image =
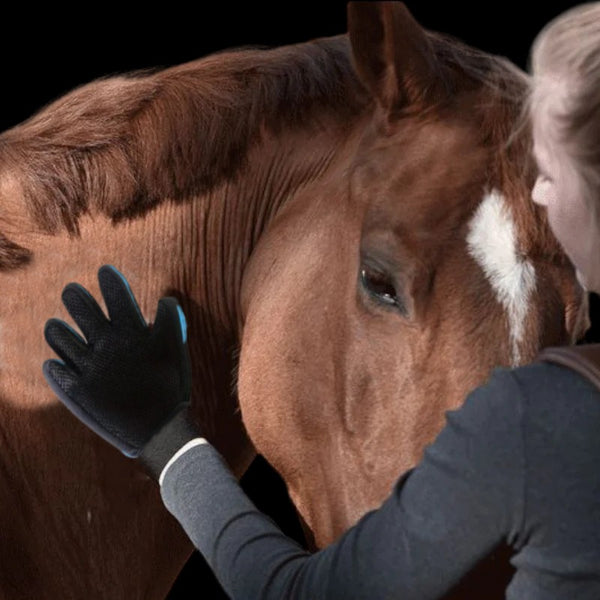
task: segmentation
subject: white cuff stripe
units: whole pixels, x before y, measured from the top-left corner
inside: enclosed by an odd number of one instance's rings
[[[172,456],[163,469],[160,475],[159,480],[159,485],[162,486],[163,480],[167,470],[173,463],[185,453],[192,448],[199,445],[204,444],[208,444],[207,440],[203,438],[196,438],[189,441],[183,446]]]

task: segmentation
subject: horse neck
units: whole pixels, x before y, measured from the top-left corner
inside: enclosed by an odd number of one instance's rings
[[[243,157],[222,168],[223,173],[235,166],[228,178],[209,174],[211,144],[195,134],[197,154],[185,157],[193,184],[196,165],[208,173],[197,191],[168,189],[170,181],[181,181],[166,168],[158,168],[143,151],[159,136],[146,136],[143,144],[120,157],[121,144],[108,144],[113,138],[136,143],[128,127],[141,114],[134,91],[144,85],[153,93],[154,87],[146,79],[112,80],[72,92],[70,101],[59,104],[3,138],[0,147],[0,232],[32,256],[30,262],[4,261],[0,273],[3,301],[0,310],[0,446],[1,530],[7,543],[0,548],[9,583],[0,578],[0,593],[11,587],[27,554],[47,591],[56,565],[45,550],[52,545],[70,549],[68,574],[59,576],[61,590],[102,589],[103,581],[126,581],[131,590],[139,590],[148,577],[148,565],[160,563],[164,589],[189,552],[189,544],[161,510],[158,495],[150,502],[145,494],[123,500],[122,490],[144,487],[134,467],[70,416],[49,390],[41,374],[41,363],[52,354],[42,337],[43,322],[52,316],[72,321],[60,303],[60,291],[68,281],[78,281],[100,299],[95,272],[101,264],[112,263],[128,277],[146,320],[153,321],[158,297],[173,294],[181,300],[189,323],[190,350],[194,367],[193,402],[201,423],[239,476],[252,457],[252,446],[246,438],[231,384],[241,327],[240,290],[246,262],[256,244],[282,207],[308,185],[318,185],[336,158],[348,123],[330,116],[321,120],[318,109],[304,115],[309,126],[262,128]],[[115,222],[111,221],[127,199],[148,199],[148,191],[163,200]],[[170,166],[177,164],[177,150],[191,146],[164,141],[152,156]],[[123,95],[73,119],[73,107],[91,107],[107,85],[111,94]],[[52,227],[40,228],[40,220],[31,218],[32,206],[24,201],[26,197],[35,199],[43,217],[53,216]],[[64,207],[70,207],[74,226],[67,230],[60,221]],[[104,140],[111,152],[97,152],[86,142]],[[79,179],[69,170],[75,160],[87,177]],[[116,506],[121,513],[118,527],[109,526]],[[147,187],[131,192],[125,185],[141,182]],[[137,123],[135,131],[155,131],[146,123]],[[74,480],[78,486],[65,496],[63,488]],[[140,156],[140,162],[131,167],[127,160]],[[123,104],[130,108],[131,116],[122,112]],[[52,202],[61,210],[45,210]],[[96,122],[98,111],[108,112]],[[224,151],[222,144],[212,154]]]
[[[102,261],[112,263],[126,273],[151,321],[157,297],[168,293],[180,297],[190,323],[190,348],[195,369],[195,399],[201,397],[197,412],[218,439],[231,439],[235,435],[219,434],[219,423],[228,421],[237,402],[231,393],[227,402],[241,325],[240,292],[244,266],[260,236],[281,207],[309,183],[314,183],[326,170],[349,127],[349,115],[361,110],[362,98],[349,64],[347,39],[340,37],[268,52],[217,55],[146,77],[107,79],[77,89],[2,136],[0,148],[0,243],[0,279],[16,293],[6,295],[4,315],[27,315],[42,324],[49,315],[62,316],[57,293],[63,284],[74,279],[97,293],[95,273]],[[15,381],[26,383],[40,356],[48,355],[40,336],[21,341],[16,326],[6,342],[13,348],[22,342],[37,349],[15,374]],[[14,396],[14,404],[39,404],[34,398],[49,398],[39,376],[17,401],[17,385],[0,383],[0,391]],[[40,290],[48,300],[23,302],[17,290]],[[84,176],[73,176],[73,163]],[[241,101],[245,89],[250,101]],[[33,262],[18,262],[32,255]]]
[[[156,590],[168,589],[169,580],[185,561],[188,545],[165,518],[158,499],[124,502],[119,496],[122,486],[150,486],[139,480],[134,467],[68,415],[48,389],[41,374],[41,362],[52,354],[42,338],[43,322],[52,316],[72,321],[60,304],[60,291],[68,281],[78,281],[100,299],[95,278],[100,263],[113,263],[127,276],[146,319],[152,321],[158,297],[171,294],[180,298],[188,319],[190,348],[194,369],[193,400],[199,419],[237,474],[241,475],[253,456],[252,446],[246,438],[231,383],[241,325],[239,294],[246,263],[257,241],[281,208],[309,184],[318,185],[335,155],[337,137],[300,130],[278,136],[267,135],[249,154],[246,166],[235,178],[186,203],[162,203],[146,215],[114,225],[98,214],[81,217],[79,238],[63,232],[53,236],[10,230],[11,237],[32,251],[34,259],[26,268],[0,273],[0,282],[5,291],[0,317],[2,340],[0,363],[4,367],[0,381],[0,447],[6,460],[0,465],[2,530],[29,554],[48,586],[53,560],[43,556],[43,545],[51,540],[63,547],[74,547],[68,558],[71,571],[81,580],[81,584],[62,577],[60,585],[71,590],[104,584],[95,577],[104,570],[118,572],[124,556],[130,564],[128,585],[134,590],[147,575],[147,565],[162,563],[166,567]],[[26,540],[25,513],[37,529],[41,547],[30,548]],[[117,503],[125,516],[117,529],[107,528],[108,514]],[[164,544],[149,544],[147,531],[163,531],[156,539],[169,539],[172,548],[156,559]],[[70,480],[78,481],[79,491],[58,502],[60,491]],[[27,564],[21,553],[10,560],[7,577],[18,572],[18,562]],[[123,523],[141,523],[145,525],[123,533]],[[81,540],[104,540],[96,546],[81,547]],[[8,560],[9,546],[0,545],[0,556]],[[13,512],[18,496],[26,510]],[[87,569],[88,563],[101,566],[92,572]],[[6,586],[0,576],[0,591]]]
[[[189,257],[182,261],[187,271],[185,277],[190,294],[199,305],[202,315],[197,321],[195,339],[205,347],[196,353],[197,358],[202,353],[206,360],[194,362],[202,365],[198,370],[198,388],[214,389],[216,376],[231,385],[231,375],[235,372],[239,342],[243,325],[240,298],[245,266],[261,237],[286,204],[309,186],[318,186],[336,160],[344,139],[330,130],[316,134],[306,128],[292,132],[286,131],[276,135],[265,134],[261,142],[249,151],[247,165],[236,176],[195,201],[190,207],[190,238],[198,241],[188,244]],[[205,412],[214,408],[204,395],[197,409],[204,419],[215,420]],[[223,406],[223,398],[214,398],[215,406]]]

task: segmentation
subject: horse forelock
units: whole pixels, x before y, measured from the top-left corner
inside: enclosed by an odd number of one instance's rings
[[[489,146],[492,150],[489,172],[489,190],[495,189],[502,197],[511,215],[514,225],[515,246],[520,254],[534,258],[543,256],[548,261],[562,263],[565,259],[563,251],[549,228],[545,212],[531,200],[531,192],[535,179],[536,170],[531,149],[532,141],[527,101],[531,88],[530,76],[504,57],[492,55],[466,45],[452,36],[435,32],[427,32],[438,60],[449,67],[456,86],[465,86],[465,76],[478,88],[478,102],[472,109],[478,113],[480,144]]]
[[[265,131],[280,132],[285,128],[326,127],[325,120],[332,118],[341,124],[361,109],[365,99],[350,63],[348,39],[345,35],[267,50],[248,48],[219,52],[195,61],[162,70],[144,70],[99,79],[78,88],[55,101],[24,122],[0,135],[0,181],[5,173],[19,180],[28,212],[39,229],[52,234],[64,229],[78,236],[80,215],[90,211],[103,214],[115,222],[141,216],[163,201],[182,202],[204,194],[235,177],[246,164],[249,149],[261,140]],[[30,253],[0,233],[0,270],[7,270],[26,264]]]
[[[506,317],[508,328],[510,359],[513,366],[520,364],[526,354],[528,317],[533,308],[533,297],[537,284],[534,262],[542,257],[545,262],[565,263],[563,250],[550,230],[545,213],[531,200],[531,191],[535,178],[535,168],[531,151],[531,131],[527,111],[527,98],[530,91],[530,77],[504,58],[486,54],[463,44],[449,36],[434,33],[432,39],[438,58],[454,70],[459,81],[464,74],[477,86],[478,100],[472,110],[477,113],[480,143],[491,149],[487,187],[484,191],[468,223],[467,251],[480,267]]]

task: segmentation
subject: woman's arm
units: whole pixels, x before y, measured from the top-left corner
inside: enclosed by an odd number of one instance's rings
[[[432,445],[427,448],[420,464],[400,478],[391,494],[379,509],[368,513],[332,545],[311,555],[283,534],[271,519],[259,512],[245,495],[216,450],[208,444],[196,445],[168,466],[162,474],[161,494],[168,509],[177,518],[196,547],[202,552],[226,591],[235,599],[327,598],[368,599],[395,597],[421,600],[438,597],[451,588],[481,559],[503,540],[517,545],[523,516],[524,460],[522,442],[520,388],[507,368],[494,369],[488,383],[470,393],[462,408],[447,413],[447,425]]]

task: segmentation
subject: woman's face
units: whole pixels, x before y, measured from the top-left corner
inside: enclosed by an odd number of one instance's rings
[[[536,84],[535,95],[538,97],[531,114],[533,126],[534,154],[538,167],[539,174],[532,192],[532,201],[546,207],[550,227],[576,269],[579,282],[589,291],[600,293],[600,223],[595,220],[584,199],[580,176],[574,168],[573,161],[560,143],[556,142],[556,125],[553,121],[553,116],[561,105],[564,86],[555,82],[541,81]]]

